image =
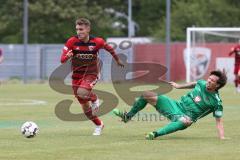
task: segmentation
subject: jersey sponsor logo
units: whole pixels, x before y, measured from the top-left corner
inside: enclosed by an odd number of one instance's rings
[[[93,59],[94,55],[93,57],[93,54],[76,54],[75,57],[81,59]]]
[[[198,103],[199,102],[201,101],[201,97],[199,96],[198,96],[194,98],[194,102]]]
[[[88,49],[91,51],[93,51],[95,47],[96,46],[88,46]]]

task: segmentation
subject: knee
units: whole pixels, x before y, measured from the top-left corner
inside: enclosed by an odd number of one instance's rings
[[[180,120],[184,125],[183,129],[185,129],[190,126],[191,126],[191,125],[193,122],[190,117],[186,116],[182,116],[184,117],[179,118],[179,122]]]
[[[142,96],[143,98],[148,101],[152,101],[156,100],[157,95],[155,95],[157,94],[152,92],[146,91],[142,94]]]
[[[89,94],[89,91],[82,89],[78,89],[77,92],[77,96],[82,99],[87,99]]]
[[[77,96],[82,99],[86,99],[86,94],[82,93],[77,93]]]

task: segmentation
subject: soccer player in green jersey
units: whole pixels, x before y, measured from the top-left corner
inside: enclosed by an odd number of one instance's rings
[[[212,113],[216,120],[216,125],[218,130],[218,134],[220,139],[225,139],[224,135],[224,131],[222,118],[223,112],[222,101],[219,96],[218,90],[226,84],[227,80],[226,76],[225,71],[217,71],[219,70],[211,72],[207,80],[199,80],[196,82],[192,82],[184,84],[178,84],[174,82],[169,82],[174,88],[179,89],[187,89],[194,88],[185,95],[181,97],[179,101],[174,100],[164,95],[159,95],[153,92],[145,91],[142,96],[137,99],[129,112],[123,112],[117,109],[114,109],[113,112],[115,115],[121,117],[125,123],[129,121],[134,115],[145,107],[148,103],[154,106],[156,110],[171,121],[170,123],[163,127],[147,134],[146,139],[151,140],[157,137],[172,133],[181,130],[185,129],[195,122],[199,119],[211,113]]]

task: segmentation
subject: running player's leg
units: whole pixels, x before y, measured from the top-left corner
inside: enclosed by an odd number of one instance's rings
[[[86,93],[88,93],[90,92],[83,88],[78,88],[79,91],[81,91],[80,97],[78,94],[76,96],[78,100],[82,107],[84,113],[88,118],[90,120],[96,125],[98,125],[96,126],[102,125],[102,121],[95,115],[94,115],[92,110],[91,105],[88,98],[82,98],[86,96],[83,96],[88,94]],[[86,94],[84,94],[85,92]]]
[[[236,80],[237,82],[236,81],[237,85],[236,83],[237,87],[237,92],[240,93],[240,66],[238,67],[236,68],[238,68],[237,71]]]
[[[235,66],[234,68],[234,72],[235,78],[234,82],[236,89],[238,87],[240,74],[240,66]]]
[[[103,131],[104,126],[103,122],[95,115],[93,114],[92,109],[90,105],[90,102],[86,100],[82,99],[79,97],[77,97],[77,98],[83,109],[84,114],[88,117],[88,119],[92,121],[96,126],[95,131],[94,129],[93,135],[97,136],[101,135],[102,129]]]
[[[100,135],[102,130],[104,126],[102,121],[94,114],[93,113],[93,112],[90,101],[91,101],[91,97],[89,96],[91,92],[91,90],[95,83],[92,83],[92,82],[88,80],[86,82],[86,80],[82,78],[78,80],[73,80],[73,88],[75,96],[78,100],[82,107],[84,113],[88,118],[90,120],[97,126],[93,134],[94,135]],[[97,132],[95,132],[95,131],[99,131]]]
[[[96,126],[95,131],[94,129],[93,135],[101,135],[102,129],[103,131],[104,126],[103,122],[96,116],[97,111],[98,113],[99,105],[99,101],[95,93],[92,92],[93,87],[94,87],[97,82],[98,78],[96,75],[88,74],[90,75],[84,75],[84,76],[81,81],[77,90],[77,96],[84,101],[89,103],[85,103],[84,103],[83,107],[84,107],[85,115],[90,119],[91,119]],[[90,102],[92,103],[90,105],[89,101]]]
[[[79,85],[79,89],[77,90],[77,94],[82,98],[86,99],[92,102],[95,102],[97,100],[97,96],[92,90],[93,88],[96,84],[98,80],[98,76],[96,75],[88,74],[90,75],[84,75],[82,79],[81,78],[81,83]]]
[[[98,80],[98,77],[96,75],[88,74],[90,75],[85,75],[82,79],[82,80],[77,91],[78,96],[83,99],[90,101],[91,101],[91,106],[93,114],[96,114],[98,112],[100,103],[99,102],[97,95],[92,91],[93,88],[96,84]]]

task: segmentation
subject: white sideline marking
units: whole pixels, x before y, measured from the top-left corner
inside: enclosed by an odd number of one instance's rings
[[[0,106],[5,106],[18,105],[16,106],[22,105],[26,105],[24,106],[29,105],[45,105],[48,103],[45,101],[40,100],[28,99],[0,99]]]

